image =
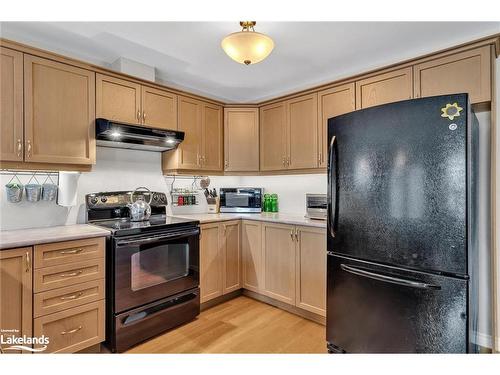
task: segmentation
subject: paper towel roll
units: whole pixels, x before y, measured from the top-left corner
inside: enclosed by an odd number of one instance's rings
[[[80,172],[59,172],[58,187],[59,187],[57,199],[57,204],[64,207],[75,206],[77,203],[77,196],[78,180],[80,176]]]

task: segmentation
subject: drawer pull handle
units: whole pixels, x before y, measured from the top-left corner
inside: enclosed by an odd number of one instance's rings
[[[60,251],[60,254],[77,254],[83,251],[83,249],[81,248],[77,249],[71,250],[66,250]]]
[[[77,276],[83,273],[83,271],[81,270],[78,271],[66,274],[63,274],[65,273],[58,275],[61,277],[72,277]]]
[[[83,294],[83,292],[79,292],[72,295],[69,295],[60,297],[60,299],[64,301],[65,300],[73,300],[78,298],[82,296]]]
[[[67,331],[63,331],[62,330],[61,335],[72,334],[82,329],[83,328],[82,326],[78,326],[78,327]]]

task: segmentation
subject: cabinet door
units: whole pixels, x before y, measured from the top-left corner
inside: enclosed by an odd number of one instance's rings
[[[10,336],[20,337],[24,335],[28,337],[32,337],[32,269],[31,265],[32,255],[32,247],[0,251],[0,330],[15,330],[19,331],[15,335],[3,332],[4,340]],[[2,349],[6,353],[19,353],[19,351],[12,350],[8,350],[8,345],[0,344]]]
[[[414,89],[415,97],[424,97],[437,95],[461,93],[468,93],[470,96],[471,103],[477,103],[486,102],[491,100],[491,64],[490,45],[479,48],[447,56],[422,63],[414,66]]]
[[[262,232],[261,223],[254,221],[242,221],[242,287],[255,292],[261,292],[263,288],[263,271],[262,242],[261,240]]]
[[[259,171],[259,113],[257,108],[225,108],[224,113],[224,158],[225,162],[224,167],[225,171]]]
[[[412,68],[408,67],[360,80],[356,84],[356,108],[361,109],[383,104],[409,99],[413,98],[412,81]]]
[[[167,91],[157,89],[144,86],[142,86],[142,123],[155,128],[166,129],[177,129],[177,96]]]
[[[197,100],[184,97],[178,97],[178,130],[185,132],[184,141],[178,146],[177,155],[178,153],[177,168],[184,169],[199,169],[201,166],[200,162],[202,137],[201,130],[201,108],[202,104]],[[169,154],[171,152],[166,152],[165,154]]]
[[[229,293],[236,290],[240,289],[242,285],[241,282],[241,229],[240,220],[234,221],[224,222],[220,224],[220,227],[222,232],[221,239],[223,243],[221,247],[223,250],[223,294]]]
[[[296,246],[296,306],[320,315],[326,316],[326,261],[327,257],[326,242],[326,232],[324,229],[308,227],[297,227],[298,239]]]
[[[262,171],[281,170],[286,168],[285,160],[287,151],[286,144],[286,119],[285,104],[281,102],[262,107],[260,110],[260,167]]]
[[[318,93],[319,117],[318,132],[320,158],[319,166],[326,168],[327,166],[328,144],[328,119],[346,113],[350,112],[355,110],[355,83],[350,83],[322,91]]]
[[[96,117],[111,120],[135,124],[140,124],[142,119],[141,110],[141,87],[139,84],[113,77],[97,74],[96,79]]]
[[[269,224],[262,224],[262,239],[264,258],[264,287],[265,295],[288,304],[295,305],[295,279],[296,275],[295,268],[295,256],[294,227],[289,225]]]
[[[24,55],[24,95],[25,117],[25,161],[70,164],[95,164],[95,73],[87,70],[29,55]]]
[[[288,100],[287,105],[287,134],[288,156],[288,168],[293,169],[301,169],[316,168],[319,162],[320,156],[318,152],[317,114],[318,110],[317,101],[317,93]]]
[[[1,133],[0,146],[0,160],[7,161],[23,161],[23,57],[22,53],[2,47],[0,49],[1,58],[0,63],[0,129]]]
[[[221,254],[219,235],[219,224],[213,224],[201,225],[200,252],[200,285],[201,303],[205,302],[222,295],[223,293],[223,279],[222,281],[223,260]]]
[[[201,165],[204,170],[217,171],[222,171],[223,167],[222,165],[223,153],[223,136],[222,107],[215,105],[204,103],[202,109],[202,139],[203,145]]]

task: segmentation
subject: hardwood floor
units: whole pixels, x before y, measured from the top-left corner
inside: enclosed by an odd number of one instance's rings
[[[266,304],[244,296],[241,296],[202,312],[196,320],[143,343],[131,349],[126,353],[326,353],[325,330],[324,326]]]

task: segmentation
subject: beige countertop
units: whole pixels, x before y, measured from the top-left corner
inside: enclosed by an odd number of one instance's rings
[[[171,215],[175,217],[199,220],[201,224],[208,223],[242,219],[266,222],[281,223],[281,224],[298,225],[322,228],[326,228],[326,221],[322,220],[313,220],[297,214],[275,213],[248,214],[236,213],[221,213],[215,214],[206,213],[202,214]]]
[[[31,246],[37,244],[56,242],[79,239],[106,236],[110,235],[109,231],[92,225],[84,224],[78,224],[74,225],[60,226],[37,228],[21,229],[16,230],[0,231],[0,249],[6,249],[27,246]]]

